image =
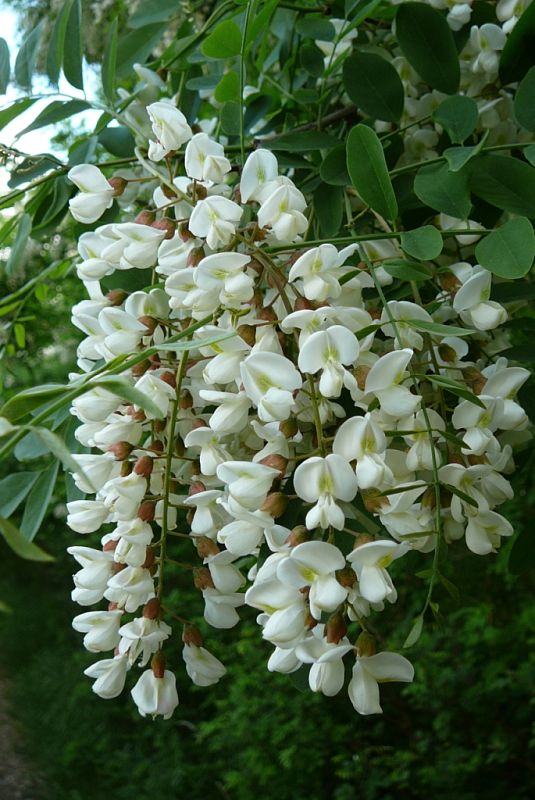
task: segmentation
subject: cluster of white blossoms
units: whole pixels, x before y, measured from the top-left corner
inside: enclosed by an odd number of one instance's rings
[[[267,669],[287,673],[308,665],[310,689],[332,696],[343,689],[346,663],[353,666],[348,698],[360,714],[381,713],[378,684],[385,681],[411,682],[414,672],[409,660],[394,652],[377,652],[370,618],[398,599],[389,566],[401,558],[409,571],[418,571],[440,538],[447,543],[462,539],[474,554],[494,553],[513,528],[496,509],[513,494],[506,476],[513,468],[509,436],[526,428],[528,420],[514,396],[529,375],[526,370],[481,355],[507,312],[490,297],[492,275],[473,263],[444,263],[436,277],[436,296],[426,307],[406,299],[381,303],[382,286],[393,280],[379,264],[396,247],[389,238],[339,250],[329,242],[310,248],[302,238],[308,228],[306,199],[267,149],[253,150],[240,170],[233,166],[220,143],[191,127],[170,100],[160,100],[147,107],[153,131],[145,177],[154,180],[152,202],[132,221],[106,223],[80,236],[78,273],[90,296],[73,308],[73,323],[86,335],[79,345],[76,387],[91,374],[91,388],[73,401],[72,412],[80,422],[75,435],[85,452],[73,456],[81,470],[73,475],[78,490],[92,498],[69,502],[67,523],[76,534],[101,534],[101,548],[76,544],[68,549],[81,567],[74,576],[73,600],[85,608],[107,601],[107,609],[82,611],[72,622],[88,650],[100,658],[85,670],[101,698],[117,697],[134,666],[142,670],[130,693],[141,714],[170,716],[178,702],[174,673],[166,668],[165,653],[174,619],[183,629],[183,657],[188,676],[201,687],[220,681],[226,667],[202,645],[200,614],[212,628],[232,629],[244,604],[256,609],[263,639],[274,647]],[[80,191],[70,203],[74,217],[86,223],[95,222],[128,184],[125,178],[106,179],[96,166],[79,165],[69,175]],[[200,594],[197,624],[166,598],[186,581]],[[102,291],[101,280],[124,271],[123,290]],[[106,371],[129,383],[131,398],[122,400]],[[147,289],[128,292],[134,270],[145,270]]]

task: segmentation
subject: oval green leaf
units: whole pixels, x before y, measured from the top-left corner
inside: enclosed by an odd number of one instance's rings
[[[433,120],[445,129],[453,144],[462,144],[475,129],[478,121],[479,113],[476,102],[471,98],[464,96],[453,96],[445,99],[436,110],[433,115]]]
[[[535,256],[535,236],[531,222],[524,217],[518,217],[508,221],[503,225],[492,232],[478,243],[475,250],[475,254],[479,264],[499,277],[513,279],[524,277],[531,269]]]
[[[0,517],[0,533],[10,548],[20,557],[26,560],[45,562],[49,562],[54,560],[54,558],[32,542],[29,542],[21,533],[15,525],[8,520]]]
[[[500,58],[499,73],[501,81],[505,84],[521,80],[529,69],[535,64],[535,5],[531,4],[522,14],[508,37]]]
[[[354,187],[364,202],[383,217],[391,221],[395,220],[398,214],[398,206],[388,171],[382,146],[376,133],[369,127],[363,124],[359,124],[350,131],[347,141],[347,164],[348,172]]]
[[[423,3],[409,2],[399,6],[396,18],[396,35],[403,54],[425,82],[434,88],[447,94],[452,94],[457,91],[460,80],[459,60],[452,32],[444,16]]]
[[[493,155],[484,155],[475,160],[471,166],[471,172],[470,183],[473,193],[482,199],[500,209],[531,218],[535,218],[535,168],[521,160],[509,156]]]
[[[393,122],[398,122],[403,111],[404,101],[404,94],[403,85],[395,68],[384,58],[377,54],[360,51],[353,54],[345,60],[343,68],[343,80],[346,91],[353,102],[366,114],[375,119]]]
[[[449,171],[447,163],[424,166],[417,173],[414,183],[414,192],[421,201],[433,209],[460,219],[467,219],[471,206],[467,175],[464,171],[454,172]]]
[[[531,132],[535,132],[535,66],[530,68],[519,85],[514,100],[514,113],[518,122],[522,127]]]
[[[436,258],[442,252],[443,246],[443,239],[439,231],[434,227],[430,225],[426,225],[414,230],[401,233],[401,246],[405,252],[414,258],[424,261]]]
[[[234,57],[240,54],[241,49],[242,35],[240,28],[233,20],[223,20],[204,41],[201,46],[201,50],[204,56],[217,59],[225,59]]]

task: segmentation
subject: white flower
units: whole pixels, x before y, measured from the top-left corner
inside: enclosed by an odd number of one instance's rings
[[[71,595],[73,601],[85,606],[93,605],[101,600],[106,589],[108,580],[112,574],[113,564],[113,556],[112,552],[106,552],[83,546],[72,546],[67,548],[67,552],[74,557],[83,568],[73,576],[75,587]]]
[[[393,681],[412,682],[414,675],[414,668],[408,660],[399,654],[386,652],[382,652],[371,656],[364,656],[358,657],[353,668],[352,678],[348,687],[349,697],[356,711],[364,715],[382,713],[382,709],[379,700],[379,683]]]
[[[349,461],[357,460],[355,471],[359,488],[366,489],[373,487],[378,487],[392,479],[392,473],[384,461],[384,455],[387,445],[386,438],[381,428],[373,420],[371,413],[367,413],[364,417],[353,417],[342,423],[335,436],[333,444],[333,452]]]
[[[145,478],[134,472],[124,477],[119,476],[110,480],[103,486],[97,497],[102,500],[109,513],[109,521],[118,522],[124,520],[130,520],[136,516],[139,507],[147,490],[147,482]]]
[[[143,605],[155,595],[153,580],[148,570],[140,567],[134,567],[128,566],[111,577],[108,581],[107,588],[103,595],[111,602],[115,602],[120,608],[124,608],[129,613],[136,611],[139,606]]]
[[[167,414],[170,402],[175,396],[175,389],[152,372],[146,372],[135,384],[135,388],[150,399],[157,407],[160,411],[161,417],[158,418],[164,418]],[[156,415],[149,411],[145,410],[145,414],[148,419],[152,419],[157,418]]]
[[[406,301],[389,301],[382,312],[380,321],[382,326],[382,331],[386,336],[394,338],[396,348],[409,348],[422,349],[424,342],[422,335],[410,325],[412,320],[419,321],[426,323],[434,322],[426,310],[414,303]],[[389,321],[390,317],[396,322],[395,326]]]
[[[128,668],[127,659],[122,656],[117,656],[111,659],[104,659],[93,664],[84,670],[84,674],[92,678],[96,679],[91,690],[104,699],[112,699],[118,696],[123,690],[126,678],[126,673]]]
[[[121,638],[119,644],[119,653],[123,655],[127,654],[129,663],[133,665],[139,658],[139,666],[145,666],[152,655],[160,649],[161,645],[172,633],[171,627],[162,621],[145,617],[139,617],[120,627],[119,634]]]
[[[72,621],[72,625],[75,630],[86,634],[83,640],[83,644],[86,649],[91,652],[101,652],[111,650],[115,648],[119,642],[119,632],[120,620],[123,613],[120,609],[110,611],[92,611],[83,613],[76,616]]]
[[[171,101],[162,100],[148,105],[147,110],[157,142],[150,142],[149,157],[153,160],[160,160],[171,151],[179,149],[182,145],[192,137],[192,131],[183,113],[176,108]]]
[[[409,349],[402,349],[390,352],[378,359],[371,368],[367,376],[365,386],[365,392],[375,394],[381,405],[381,409],[395,418],[400,418],[413,413],[419,407],[421,400],[419,396],[412,394],[406,386],[401,385],[407,374],[405,370],[413,355],[413,351]]]
[[[258,352],[250,355],[241,363],[240,372],[246,394],[258,410],[258,417],[265,422],[286,420],[295,405],[292,392],[302,387],[302,379],[298,371],[290,360],[276,353],[266,352]]]
[[[453,301],[453,309],[460,314],[461,318],[466,324],[483,331],[494,329],[507,320],[507,313],[503,307],[496,302],[489,300],[492,280],[492,274],[479,266],[475,266],[463,281],[463,284],[456,294]],[[458,271],[451,270],[456,274],[462,274]]]
[[[497,73],[500,58],[499,53],[504,47],[507,38],[505,32],[499,27],[491,23],[485,23],[481,27],[473,26],[471,27],[469,44],[470,52],[476,56],[471,61],[471,71],[477,74],[481,74],[487,79],[491,79],[495,77]]]
[[[488,510],[469,517],[466,529],[466,543],[468,548],[473,552],[479,555],[486,555],[492,552],[496,552],[501,543],[501,537],[506,537],[511,536],[514,532],[512,525],[502,516],[495,512]]]
[[[217,466],[217,477],[228,486],[229,497],[245,509],[256,510],[262,505],[273,482],[280,475],[278,470],[264,465],[246,461],[228,461]]]
[[[325,397],[339,397],[343,385],[349,386],[356,385],[356,381],[343,365],[353,365],[359,356],[359,344],[355,335],[345,327],[340,325],[334,325],[326,330],[317,332],[310,335],[302,346],[298,358],[298,366],[301,371],[312,374],[322,371],[319,382],[319,391]]]
[[[200,289],[209,291],[215,289],[219,291],[220,302],[224,305],[235,308],[251,299],[253,292],[253,279],[243,271],[244,266],[250,262],[250,256],[232,252],[224,252],[210,255],[200,261],[195,271],[195,283]]]
[[[106,209],[110,208],[113,202],[114,189],[96,166],[88,164],[80,164],[71,168],[67,175],[70,181],[76,185],[81,192],[69,201],[69,206],[72,216],[78,221],[85,224],[90,224],[100,218]]]
[[[270,184],[278,178],[278,163],[274,154],[270,151],[263,149],[259,149],[252,152],[248,157],[243,167],[240,182],[240,196],[243,203],[253,200],[261,203],[270,189]]]
[[[218,183],[222,181],[225,174],[229,172],[231,168],[230,162],[224,155],[224,149],[222,145],[214,141],[205,133],[197,133],[192,137],[187,146],[185,152],[184,166],[188,177],[201,181],[212,181]]]
[[[306,525],[309,530],[318,527],[325,529],[331,525],[340,531],[344,527],[345,517],[341,508],[336,504],[335,500],[339,499],[347,502],[353,499],[357,491],[358,485],[356,477],[348,462],[340,455],[330,454],[325,458],[317,456],[306,459],[296,469],[294,475],[294,488],[299,497],[309,503],[316,502],[315,506],[307,512]]]
[[[107,520],[110,512],[108,508],[103,502],[90,500],[80,500],[67,503],[67,525],[75,532],[84,534],[93,532],[99,529],[103,523]]]
[[[347,557],[357,575],[359,582],[359,590],[363,598],[372,603],[377,603],[386,599],[394,603],[398,595],[386,569],[393,561],[405,555],[409,548],[407,542],[399,543],[388,540],[378,540],[361,545],[351,552]]]
[[[234,627],[239,621],[239,617],[235,609],[244,604],[244,595],[240,593],[223,594],[214,588],[205,588],[202,593],[205,602],[204,617],[207,623],[216,628],[221,629],[228,629]]]
[[[284,584],[299,589],[305,586],[310,586],[309,598],[310,612],[315,619],[320,619],[322,611],[332,612],[344,601],[347,595],[347,589],[338,582],[335,576],[335,571],[344,568],[345,562],[344,556],[337,547],[326,542],[318,541],[309,541],[298,545],[292,549],[287,557],[281,559],[277,568],[277,577]]]
[[[213,250],[229,244],[236,231],[236,227],[243,213],[241,207],[227,198],[216,195],[199,201],[194,208],[189,221],[189,229],[196,236],[205,239],[208,246]]]
[[[258,223],[261,228],[269,227],[275,240],[281,242],[293,242],[299,234],[304,233],[308,226],[308,221],[302,212],[306,209],[306,202],[303,195],[290,180],[286,178],[286,181],[280,185],[263,201],[258,213]]]
[[[309,684],[311,691],[320,692],[327,696],[334,696],[342,689],[344,682],[344,668],[343,657],[354,648],[345,637],[338,643],[330,643],[323,637],[324,625],[317,625],[313,630],[313,635],[296,646],[296,657],[304,663],[312,663],[309,674]]]
[[[193,644],[185,644],[182,653],[186,666],[186,670],[193,683],[199,686],[205,686],[212,685],[218,682],[226,672],[224,665],[219,660],[203,647],[200,647]]]
[[[173,673],[168,670],[164,671],[163,677],[156,677],[152,669],[145,670],[132,690],[131,695],[138,708],[139,712],[142,716],[153,716],[162,715],[164,719],[169,719],[179,703],[176,687],[176,679]]]
[[[310,249],[297,259],[291,268],[288,278],[290,282],[302,278],[305,297],[310,300],[323,301],[329,298],[337,298],[342,291],[339,281],[343,274],[341,268],[347,258],[355,252],[357,245],[350,245],[339,252],[332,244],[323,244],[318,247]]]

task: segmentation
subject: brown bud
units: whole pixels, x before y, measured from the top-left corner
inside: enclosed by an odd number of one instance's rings
[[[144,606],[142,614],[144,618],[151,619],[157,619],[160,615],[160,602],[158,598],[154,597],[149,600]]]
[[[179,400],[179,408],[183,410],[189,409],[193,407],[193,399],[191,393],[186,389],[182,389],[180,393]]]
[[[283,515],[288,505],[288,496],[281,492],[274,492],[269,494],[260,509],[260,510],[269,514],[275,519]]]
[[[126,409],[126,413],[130,416],[137,422],[144,422],[146,419],[146,415],[142,409],[137,409],[132,405]]]
[[[193,569],[193,575],[194,585],[196,589],[202,590],[208,588],[215,588],[209,569],[206,567],[198,567]]]
[[[134,218],[134,223],[142,225],[151,226],[155,219],[155,212],[148,210],[143,210]]]
[[[318,620],[315,619],[312,615],[310,611],[308,609],[305,619],[305,628],[309,630],[311,630],[318,624]],[[310,587],[306,587],[307,589]]]
[[[169,218],[164,217],[160,219],[153,222],[151,226],[152,227],[158,230],[164,231],[165,233],[164,239],[172,239],[174,235],[176,228],[177,223]]]
[[[173,388],[176,388],[176,377],[174,373],[169,371],[167,371],[159,376],[160,380],[161,380]]]
[[[444,362],[449,363],[454,363],[457,358],[457,354],[455,350],[450,346],[446,344],[441,343],[438,348],[438,352],[440,357]]]
[[[347,634],[347,627],[344,615],[340,612],[335,612],[329,619],[326,624],[325,631],[326,638],[328,643],[338,644],[342,638]]]
[[[370,370],[370,367],[363,365],[359,365],[353,370],[353,374],[357,382],[358,387],[361,391],[365,391],[365,385],[368,374]]]
[[[356,573],[349,565],[343,568],[336,571],[335,574],[337,580],[339,584],[345,588],[349,588],[353,587],[357,579]]]
[[[464,380],[475,394],[478,395],[482,392],[487,380],[483,374],[475,367],[468,367],[463,370],[463,376]]]
[[[368,311],[371,317],[374,321],[380,320],[382,313],[381,309],[377,308],[370,308],[372,309],[368,309]]]
[[[184,456],[185,452],[185,447],[184,442],[181,436],[177,435],[174,442],[174,454],[180,458]]]
[[[144,501],[140,506],[138,510],[137,515],[142,521],[147,522],[154,520],[155,512],[155,504],[151,501]]]
[[[436,506],[436,497],[434,487],[428,487],[422,496],[421,501],[422,508],[434,509]]]
[[[196,267],[202,260],[205,256],[204,247],[197,247],[190,250],[187,259],[187,267]]]
[[[195,194],[196,200],[201,200],[206,199],[208,193],[206,187],[196,182],[194,182],[188,186],[188,192],[191,194]]]
[[[376,646],[374,637],[366,631],[363,631],[357,639],[356,643],[357,653],[359,657],[368,657],[376,654]]]
[[[148,547],[146,550],[146,556],[144,561],[141,566],[146,569],[150,569],[154,565],[155,561],[155,556],[153,548]]]
[[[106,294],[106,299],[110,302],[112,306],[120,306],[125,300],[128,296],[127,292],[121,289],[117,288],[112,290]]]
[[[263,321],[272,322],[277,322],[277,315],[274,310],[270,307],[266,307],[261,309],[258,315],[258,318]]]
[[[110,540],[106,542],[106,543],[102,548],[103,552],[113,552],[116,548],[118,544],[118,540]]]
[[[153,657],[151,661],[151,668],[155,677],[158,678],[163,678],[165,674],[165,670],[166,664],[165,657],[160,649]]]
[[[283,456],[279,454],[271,454],[260,460],[259,463],[268,467],[279,470],[280,478],[283,478],[285,474],[288,463],[288,459]]]
[[[138,318],[138,321],[147,328],[148,335],[152,335],[159,324],[157,320],[149,316],[145,315]]]
[[[151,475],[153,468],[153,460],[150,456],[146,455],[141,457],[135,462],[134,469],[135,473],[144,477],[147,478]]]
[[[195,238],[194,234],[192,234],[187,225],[187,223],[182,223],[184,224],[180,225],[178,230],[180,239],[185,242],[189,241]]]
[[[368,489],[364,490],[361,490],[361,494],[365,508],[370,513],[375,513],[385,506],[389,504],[388,498],[380,494],[379,490],[375,489]]]
[[[136,364],[131,368],[131,372],[134,377],[141,377],[151,366],[149,361],[146,359]]]
[[[206,487],[202,482],[198,481],[193,481],[190,485],[188,492],[188,496],[192,496],[199,493],[206,491]]]
[[[151,442],[146,445],[146,449],[147,449],[159,455],[161,455],[164,451],[164,446],[162,442],[154,438]]]
[[[288,439],[293,438],[297,434],[299,430],[297,420],[293,417],[279,423],[279,429],[282,434]]]
[[[113,197],[121,196],[124,192],[129,182],[124,178],[120,176],[112,176],[108,181],[114,190]]]
[[[195,545],[198,553],[201,558],[205,558],[219,554],[220,550],[216,542],[209,538],[205,536],[199,536],[194,538]]]
[[[111,570],[113,575],[114,575],[125,569],[127,565],[124,563],[120,563],[114,562],[111,566]]]
[[[242,325],[237,328],[237,333],[242,339],[242,340],[252,347],[256,343],[256,329],[254,326],[246,325]]]
[[[193,645],[197,647],[202,647],[203,641],[201,633],[198,627],[190,623],[186,623],[184,626],[182,636],[182,640],[185,644],[189,645]]]
[[[161,189],[165,197],[170,200],[174,200],[177,196],[177,192],[172,189],[167,185],[163,185],[162,184]]]
[[[454,294],[457,292],[461,285],[461,283],[457,277],[452,273],[444,273],[439,276],[439,282],[442,288],[449,293]]]
[[[116,459],[123,461],[129,457],[133,449],[133,445],[125,441],[121,441],[113,444],[108,447],[106,451],[113,453]]]
[[[301,525],[293,528],[291,532],[286,541],[286,543],[293,547],[297,545],[310,540],[311,536],[310,532],[306,528],[305,526]]]

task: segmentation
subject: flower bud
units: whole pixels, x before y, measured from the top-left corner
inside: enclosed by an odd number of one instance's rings
[[[143,210],[134,218],[134,223],[141,225],[151,226],[155,219],[155,212],[148,210]]]
[[[206,491],[206,487],[202,482],[198,481],[193,481],[189,487],[188,496],[190,496]]]
[[[356,643],[357,653],[359,657],[367,657],[375,655],[376,651],[376,646],[374,637],[366,631],[363,631],[357,639]]]
[[[219,547],[214,541],[209,538],[205,536],[199,536],[194,539],[196,548],[198,553],[201,558],[206,558],[210,556],[218,555],[220,551]]]
[[[146,359],[131,367],[131,371],[132,375],[137,378],[142,376],[151,366],[149,361]]]
[[[154,597],[149,600],[144,606],[142,614],[145,618],[154,620],[159,618],[160,614],[160,602],[158,598]]]
[[[116,549],[118,542],[117,540],[109,540],[102,548],[103,552],[112,552]]]
[[[125,301],[128,296],[128,294],[125,290],[117,288],[109,291],[105,296],[112,306],[119,306]]]
[[[188,228],[187,223],[183,223],[179,228],[179,236],[181,240],[185,242],[189,241],[195,237]]]
[[[155,556],[153,548],[148,547],[146,551],[146,556],[144,561],[141,566],[146,569],[151,569],[155,562]]]
[[[113,197],[121,196],[124,192],[129,182],[124,178],[120,176],[112,176],[108,181],[114,190]]]
[[[151,668],[153,673],[156,678],[163,678],[165,673],[166,661],[164,655],[160,649],[153,657],[151,661]]]
[[[256,341],[256,330],[253,326],[247,325],[242,325],[237,328],[237,333],[240,338],[245,342],[252,347]]]
[[[142,324],[147,328],[147,334],[152,335],[159,324],[157,320],[149,316],[145,315],[138,318],[138,321]]]
[[[193,577],[194,585],[197,589],[202,590],[208,588],[215,588],[209,569],[206,567],[198,567],[193,569]]]
[[[291,439],[297,434],[299,430],[297,420],[291,417],[279,423],[279,430],[287,439]]]
[[[164,447],[163,442],[158,440],[154,439],[148,444],[147,443],[146,449],[150,450],[160,456],[164,451]]]
[[[284,477],[288,463],[288,459],[283,456],[279,454],[271,454],[260,460],[259,463],[272,468],[279,470],[280,478]]]
[[[361,391],[365,391],[365,385],[368,374],[370,370],[370,367],[363,365],[359,365],[353,370],[353,374],[357,382],[358,387]]]
[[[340,612],[335,612],[329,619],[326,624],[325,631],[326,638],[328,643],[338,644],[342,638],[347,634],[347,627],[344,615]]]
[[[193,645],[197,647],[202,647],[203,641],[201,633],[198,627],[190,623],[186,623],[184,626],[182,636],[182,640],[185,644],[189,645]]]
[[[137,515],[142,521],[146,522],[150,522],[154,520],[155,512],[155,504],[151,501],[144,501],[139,507]]]
[[[446,344],[441,343],[438,348],[438,352],[440,357],[444,362],[449,363],[454,363],[457,358],[457,354],[455,350],[450,346]]]
[[[129,457],[133,449],[133,445],[125,441],[121,441],[123,442],[118,442],[111,445],[107,448],[107,451],[113,453],[116,459],[123,461]]]
[[[149,456],[142,456],[135,462],[134,469],[135,473],[144,477],[147,478],[151,475],[153,468],[153,459]]]
[[[368,489],[360,491],[365,508],[370,513],[376,513],[383,507],[389,504],[388,498],[386,496],[382,496],[378,489]]]
[[[165,371],[162,375],[159,376],[161,380],[173,388],[176,388],[176,378],[174,373],[169,371]]]
[[[155,229],[165,231],[165,235],[164,239],[172,239],[174,235],[176,228],[176,222],[166,217],[164,217],[159,220],[154,221],[151,226]]]
[[[185,452],[185,446],[182,438],[178,434],[175,438],[174,447],[174,454],[180,458],[184,456]]]
[[[298,545],[311,539],[311,533],[307,530],[305,526],[300,525],[293,528],[286,542],[290,547],[294,547]]]
[[[274,492],[269,494],[260,509],[263,512],[270,514],[275,519],[283,515],[288,505],[288,496],[281,492]]]
[[[347,566],[335,572],[335,576],[337,580],[340,585],[346,588],[352,588],[355,584],[357,577],[355,571],[351,567]]]

